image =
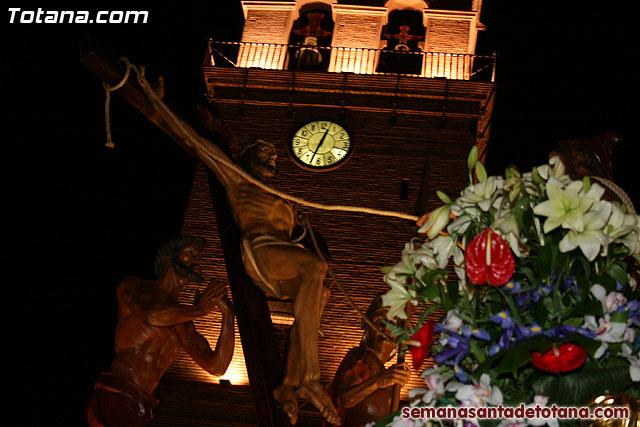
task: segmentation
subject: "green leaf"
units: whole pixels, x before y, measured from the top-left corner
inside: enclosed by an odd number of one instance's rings
[[[544,325],[549,315],[549,312],[542,300],[532,304],[532,311],[534,319],[539,325]]]
[[[498,373],[512,373],[516,375],[519,368],[527,363],[531,360],[531,354],[526,345],[518,345],[519,343],[506,350],[505,356],[501,359],[496,368]]]
[[[586,315],[600,316],[604,315],[602,304],[599,300],[594,300],[587,303],[578,305],[571,309],[566,312],[563,318],[565,319],[571,317],[583,317]]]
[[[573,259],[578,261],[580,266],[581,266],[585,277],[589,277],[591,274],[591,268],[590,264],[586,258],[580,255],[576,255]],[[579,273],[575,272],[574,271],[574,275],[577,275]],[[572,267],[577,264],[573,263]]]
[[[434,305],[429,306],[422,314],[416,326],[418,330],[422,325],[428,316],[434,311],[441,308],[442,307],[437,304],[432,304]]]
[[[593,281],[603,286],[607,292],[608,293],[609,293],[616,290],[617,289],[617,285],[616,280],[608,275],[604,274],[599,276]]]
[[[443,286],[438,286],[438,288],[440,295],[441,304],[444,311],[448,311],[453,309],[455,306],[452,301],[447,295]]]
[[[613,322],[626,323],[628,319],[629,312],[625,310],[625,311],[616,312],[611,314],[610,321]]]
[[[391,423],[396,415],[400,415],[401,411],[399,410],[380,418],[375,424],[374,427],[385,427]]]
[[[531,268],[527,267],[523,267],[519,269],[521,274],[522,274],[528,279],[529,283],[535,287],[539,286],[537,277],[536,275]]]
[[[419,291],[419,294],[422,299],[428,302],[434,302],[441,303],[439,286],[433,283],[429,283]]]
[[[623,285],[627,284],[629,279],[628,275],[622,267],[616,263],[611,263],[605,270],[608,275],[619,283]]]
[[[475,378],[479,378],[481,374],[488,371],[495,366],[498,373],[511,373],[516,369],[528,363],[531,359],[531,351],[544,351],[551,346],[551,341],[545,337],[539,335],[523,339],[509,348],[487,358],[474,370],[472,374]]]
[[[581,317],[570,317],[562,322],[566,325],[567,325],[575,327],[580,327],[584,321],[585,320]]]
[[[537,167],[534,167],[532,170],[532,177],[534,182],[538,184],[544,184],[544,180],[541,178],[537,169]]]
[[[511,295],[505,292],[500,288],[496,288],[500,293],[509,308],[510,313],[516,323],[521,324],[521,320],[519,314],[520,313]]]
[[[528,199],[525,197],[521,197],[514,205],[513,210],[515,217],[517,226],[519,230],[523,230],[524,219],[524,215],[530,208]]]
[[[590,363],[575,371],[562,375],[544,375],[533,383],[533,388],[536,394],[548,396],[549,400],[548,406],[552,403],[565,406],[583,406],[594,396],[604,393],[614,393],[623,391],[632,384],[628,367],[606,368],[600,368],[595,363]]]
[[[567,341],[572,341],[580,346],[585,349],[589,356],[593,358],[596,352],[599,348],[603,342],[596,340],[592,339],[578,333],[575,333],[568,338]]]
[[[458,282],[456,282],[448,281],[446,287],[447,285],[447,290],[449,298],[450,298],[454,305],[457,305],[459,299],[458,286]]]
[[[536,269],[540,277],[546,277],[549,273],[552,264],[553,252],[553,244],[547,244],[544,246],[539,248],[538,253],[538,257],[536,265]]]

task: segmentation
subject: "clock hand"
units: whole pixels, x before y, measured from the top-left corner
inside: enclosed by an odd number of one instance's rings
[[[310,161],[311,164],[316,155],[318,150],[322,145],[329,131],[329,127],[328,127],[324,134],[319,143],[314,151],[313,155]]]

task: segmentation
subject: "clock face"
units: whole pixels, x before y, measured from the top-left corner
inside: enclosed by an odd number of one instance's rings
[[[321,120],[315,120],[304,124],[298,128],[291,139],[289,147],[292,156],[301,167],[319,171],[324,171],[333,169],[339,166],[345,162],[353,151],[352,139],[350,133],[341,125],[331,121]]]

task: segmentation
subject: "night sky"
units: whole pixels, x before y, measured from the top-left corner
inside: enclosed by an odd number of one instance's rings
[[[196,162],[117,95],[112,96],[111,117],[115,149],[105,149],[104,91],[98,78],[80,63],[81,45],[90,36],[135,63],[147,66],[150,75],[164,75],[166,87],[165,101],[190,122],[198,120],[194,108],[202,92],[201,65],[208,36],[225,41],[240,40],[243,17],[239,1],[207,2],[197,6],[162,8],[142,4],[102,2],[90,10],[149,10],[149,24],[105,25],[6,24],[3,83],[10,95],[4,98],[9,137],[4,139],[5,185],[10,198],[3,205],[9,219],[5,224],[10,243],[7,264],[10,280],[5,283],[12,322],[8,344],[24,378],[17,386],[23,401],[35,402],[21,425],[63,425],[83,425],[84,407],[97,373],[107,368],[113,353],[113,333],[115,325],[115,283],[127,275],[150,277],[156,247],[168,238],[179,233]],[[638,35],[630,30],[627,2],[564,1],[560,2],[532,2],[485,0],[482,19],[488,30],[479,34],[477,54],[498,53],[496,102],[487,167],[492,174],[499,174],[511,162],[526,170],[545,161],[548,152],[562,139],[594,136],[607,131],[619,132],[625,142],[614,154],[614,171],[617,181],[639,205],[632,153],[639,137],[630,111],[638,110],[632,94],[638,76],[631,64]],[[20,7],[24,10],[71,8],[39,4]]]

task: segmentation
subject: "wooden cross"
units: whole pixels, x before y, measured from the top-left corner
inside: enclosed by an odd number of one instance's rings
[[[259,425],[271,427],[290,426],[289,419],[279,407],[271,392],[283,381],[283,364],[276,342],[266,299],[264,293],[257,288],[246,274],[240,252],[240,244],[241,234],[231,215],[224,187],[210,170],[208,176],[213,204],[220,232],[220,237],[233,299],[234,307],[243,348],[244,356],[256,409]],[[138,88],[137,83],[127,82],[116,92],[195,158],[196,156],[192,149],[185,145],[153,108],[145,96]],[[122,80],[124,72],[116,70],[124,68],[124,64],[114,65],[105,59],[93,49],[82,56],[81,62],[108,85],[113,86]],[[216,127],[212,121],[204,124],[219,137],[215,139],[227,145],[220,148],[229,153],[228,140],[223,129]]]

